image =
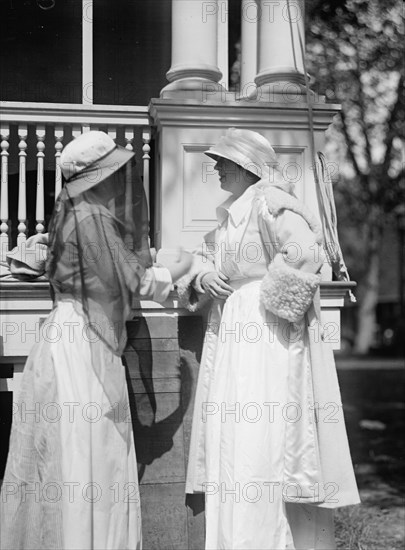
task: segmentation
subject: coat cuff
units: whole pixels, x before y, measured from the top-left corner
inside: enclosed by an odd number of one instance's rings
[[[301,320],[311,305],[315,294],[320,284],[321,276],[319,275],[298,270],[285,264],[277,265],[274,262],[269,265],[268,272],[261,283],[261,301],[266,309],[278,316],[291,322],[296,322]]]
[[[201,260],[197,259],[189,272],[177,281],[175,286],[176,286],[180,304],[188,310],[192,312],[199,310],[207,303],[211,301],[211,297],[206,293],[203,290],[200,283],[203,275],[208,272],[213,271],[207,266],[202,264]]]
[[[163,267],[156,267],[152,266],[151,269],[154,275],[155,279],[155,283],[156,287],[153,294],[153,301],[162,302],[166,300],[172,288],[172,278],[170,272],[167,268]]]

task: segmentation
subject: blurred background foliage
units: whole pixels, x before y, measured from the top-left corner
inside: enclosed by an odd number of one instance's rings
[[[342,109],[328,133],[327,155],[332,167],[341,243],[352,278],[358,281],[358,296],[357,319],[353,341],[355,352],[366,353],[375,345],[377,317],[383,272],[382,265],[384,248],[388,246],[396,248],[391,268],[397,270],[396,285],[393,295],[391,332],[396,353],[401,353],[405,339],[403,322],[404,314],[404,235],[405,227],[404,120],[405,116],[403,44],[404,38],[404,3],[397,0],[347,0],[339,2],[308,0],[306,4],[307,28],[306,34],[308,67],[312,80],[312,89],[329,101],[341,104]]]

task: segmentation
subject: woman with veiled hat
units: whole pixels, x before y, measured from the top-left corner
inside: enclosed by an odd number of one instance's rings
[[[9,454],[1,495],[1,526],[0,545],[2,549],[141,549],[141,523],[136,460],[125,373],[121,358],[126,342],[126,322],[129,318],[134,297],[164,301],[173,281],[186,273],[191,264],[191,257],[183,252],[178,261],[164,267],[153,267],[148,246],[148,223],[142,185],[131,162],[133,153],[118,145],[105,133],[91,130],[67,144],[61,155],[61,165],[66,183],[56,202],[49,230],[49,249],[46,269],[54,299],[54,308],[41,327],[41,338],[29,355],[23,374],[20,392],[15,403]]]
[[[323,260],[321,229],[315,217],[294,195],[292,187],[277,170],[277,158],[268,141],[256,132],[231,128],[206,154],[215,160],[222,188],[232,194],[217,210],[218,227],[206,236],[202,248],[195,253],[192,270],[177,283],[181,301],[192,311],[212,299],[195,400],[186,489],[188,493],[205,492],[206,514],[206,548],[211,550],[252,549],[334,549],[333,508],[358,503],[359,499],[350,456],[332,350],[321,338],[319,289]]]

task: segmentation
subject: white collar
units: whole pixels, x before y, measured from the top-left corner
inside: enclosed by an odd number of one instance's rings
[[[220,225],[222,225],[229,215],[234,226],[238,226],[243,220],[252,203],[252,198],[254,194],[254,185],[251,185],[242,195],[235,200],[233,196],[231,196],[216,208],[217,219]]]

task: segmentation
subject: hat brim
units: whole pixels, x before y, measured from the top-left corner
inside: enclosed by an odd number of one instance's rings
[[[211,149],[204,152],[204,154],[216,161],[220,158],[223,158],[231,161],[237,165],[241,167],[247,171],[257,176],[257,172],[248,168],[253,164],[248,158],[241,155],[238,157],[218,151],[214,149]]]
[[[70,180],[66,182],[66,184],[70,197],[75,197],[97,185],[112,175],[123,166],[132,158],[133,158],[135,153],[119,145],[117,145],[112,151],[91,165],[81,172],[77,174]]]

